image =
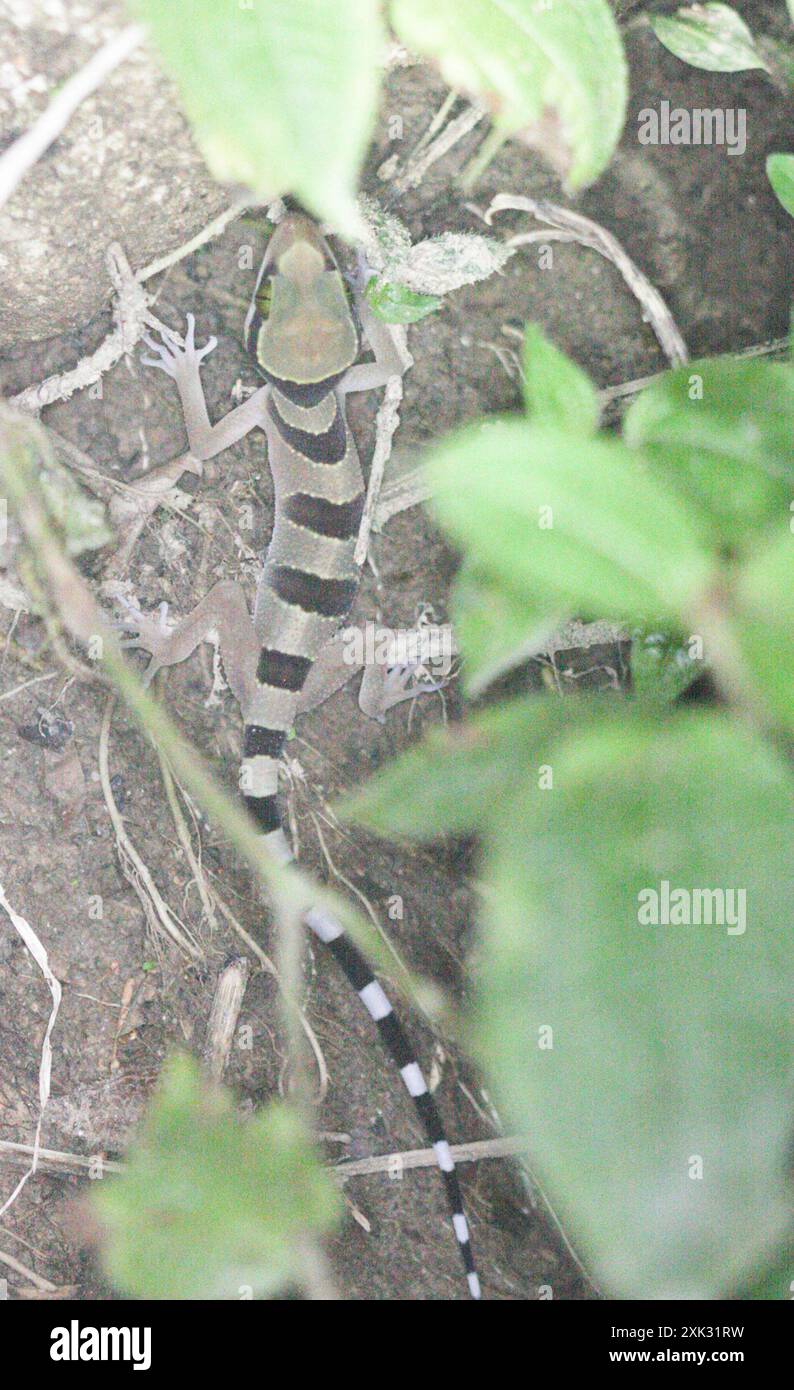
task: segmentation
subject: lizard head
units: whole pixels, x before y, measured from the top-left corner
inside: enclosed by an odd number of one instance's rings
[[[297,213],[286,215],[270,239],[258,276],[255,292],[245,323],[244,343],[260,374],[268,380],[307,389],[341,375],[356,359],[360,346],[359,335],[339,268],[324,238],[310,219]]]

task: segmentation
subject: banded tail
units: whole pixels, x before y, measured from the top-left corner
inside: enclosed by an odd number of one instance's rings
[[[376,1025],[382,1043],[396,1065],[406,1088],[414,1103],[442,1174],[456,1238],[465,1270],[469,1291],[473,1299],[481,1299],[481,1286],[476,1270],[458,1176],[437,1105],[428,1087],[409,1040],[382,987],[373,974],[365,958],[334,918],[323,911],[313,909],[303,918],[318,939],[326,944]]]
[[[481,1299],[481,1288],[473,1257],[469,1230],[456,1169],[439,1111],[408,1038],[388,998],[365,958],[338,922],[324,910],[311,909],[304,918],[306,924],[320,941],[327,946],[375,1024],[384,1047],[394,1062],[413,1101],[423,1128],[434,1151],[444,1182],[447,1199],[471,1297]],[[252,802],[256,822],[270,851],[288,863],[293,857],[280,817],[276,789],[270,795],[260,798],[245,797],[250,811]],[[268,747],[270,753],[253,755],[275,760],[275,749],[283,747],[284,735],[271,729],[248,724],[245,729],[245,749],[250,750]]]
[[[474,1260],[466,1214],[455,1165],[439,1111],[407,1035],[386,994],[363,955],[335,919],[323,909],[311,909],[303,919],[315,936],[328,948],[375,1024],[383,1046],[396,1065],[405,1087],[412,1099],[442,1175],[455,1236],[463,1263],[470,1295],[475,1299],[481,1299],[481,1287]],[[286,863],[293,857],[280,817],[276,791],[260,801],[267,804],[267,818],[256,807],[254,815],[268,848]],[[248,724],[245,730],[245,748],[250,749],[267,747],[272,751],[266,756],[273,757],[275,748],[283,747],[284,736],[273,730]]]

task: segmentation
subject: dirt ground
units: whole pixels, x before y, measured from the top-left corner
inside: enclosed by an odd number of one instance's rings
[[[153,947],[137,898],[121,872],[97,770],[105,692],[61,672],[41,621],[5,610],[0,705],[0,863],[4,893],[41,935],[65,992],[53,1040],[52,1101],[46,1112],[43,1143],[72,1153],[120,1156],[171,1047],[201,1048],[217,973],[236,946],[231,931],[209,932],[168,808],[154,751],[122,709],[113,712],[109,763],[127,831],[169,904],[202,941],[202,967]],[[633,88],[622,146],[608,174],[573,205],[611,229],[666,297],[693,355],[740,349],[786,333],[790,299],[791,233],[764,177],[765,154],[794,147],[790,110],[761,73],[705,74],[680,64],[643,29],[626,33]],[[491,345],[510,346],[501,328],[534,319],[604,387],[663,369],[665,358],[615,269],[582,246],[557,245],[552,268],[538,269],[535,247],[511,259],[503,274],[452,295],[443,310],[409,331],[413,356],[393,463],[399,469],[457,421],[519,406],[520,392]],[[391,710],[384,727],[361,715],[353,682],[302,720],[288,753],[297,765],[289,792],[304,866],[326,873],[318,825],[337,870],[367,897],[404,960],[466,1000],[467,954],[475,948],[476,845],[453,842],[407,850],[342,829],[328,819],[327,805],[416,741],[428,726],[463,713],[458,689]],[[219,578],[240,578],[252,589],[248,549],[263,552],[272,518],[272,492],[260,435],[229,450],[210,467],[188,516],[156,515],[135,550],[129,573],[142,605],[185,611]],[[350,1211],[330,1250],[339,1290],[349,1300],[458,1299],[465,1293],[437,1172],[422,1169],[395,1182],[380,1174],[349,1182]],[[322,951],[308,948],[304,1003],[328,1063],[332,1085],[316,1119],[319,1131],[348,1137],[326,1144],[329,1159],[354,1158],[423,1146],[413,1109],[344,979]],[[486,1297],[503,1300],[596,1298],[600,1295],[570,1254],[540,1196],[507,1160],[465,1165],[461,1175]],[[87,454],[106,475],[123,480],[185,448],[173,383],[131,359],[105,377],[101,399],[83,392],[46,410],[44,422]],[[268,233],[250,214],[162,278],[156,313],[177,328],[194,311],[200,339],[215,333],[220,343],[202,372],[214,418],[228,410],[234,381],[254,381],[239,342],[252,273],[238,268],[239,247],[252,244],[256,264]],[[30,1143],[38,1107],[38,1061],[51,998],[28,954],[4,920],[0,941],[0,1139]],[[86,1299],[112,1297],[81,1237],[75,1202],[86,1183],[75,1176],[39,1174],[0,1222],[0,1246],[53,1284]],[[418,507],[394,517],[375,543],[355,615],[405,627],[428,602],[443,621],[457,561],[422,510]],[[206,657],[170,671],[163,693],[186,733],[234,789],[241,730],[232,697],[209,708],[210,664]],[[649,148],[636,143],[637,111],[663,99],[684,106],[742,106],[748,111],[748,149],[740,159],[719,148]],[[254,1030],[251,1051],[234,1050],[227,1077],[245,1108],[277,1095],[285,1053],[272,979],[254,970],[240,1019]],[[414,1017],[409,1021],[422,1063],[439,1074],[437,1096],[452,1143],[490,1138],[488,1101],[471,1066]],[[453,178],[478,142],[471,137],[394,206],[414,238],[483,227]],[[363,187],[383,196],[377,170],[389,153],[388,118],[398,112],[405,124],[400,149],[410,149],[445,95],[440,82],[416,68],[392,73]],[[34,342],[20,337],[0,361],[3,389],[10,395],[94,347],[111,326],[105,311],[77,330]],[[274,948],[247,879],[216,827],[200,822],[203,864],[248,930]],[[496,159],[470,198],[480,208],[497,192],[537,193],[562,201],[557,183],[530,152],[511,144]],[[620,654],[592,650],[559,654],[563,685],[612,686]],[[86,786],[71,806],[57,800],[57,763],[75,754]],[[371,454],[376,401],[358,398],[350,411],[363,459]],[[56,718],[55,746],[43,747],[36,728],[43,711]],[[541,664],[531,662],[512,685],[542,686]],[[19,1174],[0,1163],[0,1205]],[[404,900],[403,920],[389,921],[385,904],[394,893]],[[519,213],[498,220],[496,235],[527,225]],[[7,1270],[12,1298],[28,1283]],[[102,579],[101,555],[86,567],[95,581]],[[750,20],[777,7],[742,6]],[[11,695],[19,685],[52,671],[56,675]],[[246,505],[254,504],[254,530],[243,529]]]

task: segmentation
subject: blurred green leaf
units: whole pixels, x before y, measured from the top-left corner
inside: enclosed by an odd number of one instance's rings
[[[81,487],[69,470],[50,457],[40,470],[40,481],[45,501],[50,514],[61,530],[67,555],[75,556],[104,547],[114,538],[108,523],[104,504]]]
[[[663,725],[628,721],[558,741],[552,755],[553,789],[541,790],[534,776],[517,774],[512,796],[503,796],[500,819],[487,840],[477,1022],[480,1057],[502,1111],[526,1138],[532,1159],[561,1219],[606,1291],[619,1298],[703,1299],[723,1296],[778,1250],[791,1224],[791,1088],[794,1072],[790,1014],[794,961],[786,931],[794,889],[794,798],[790,776],[769,746],[727,717],[680,712]],[[725,925],[643,925],[637,913],[651,889],[663,895],[663,880],[672,889],[745,891],[746,930],[742,933],[741,897],[726,900]]]
[[[610,161],[624,125],[627,96],[627,68],[618,29],[606,0],[555,0],[554,5],[541,5],[535,0],[464,0],[392,0],[389,16],[402,41],[414,51],[436,60],[449,87],[471,93],[493,113],[494,127],[509,136],[520,132],[566,176],[569,188],[579,188],[595,180]]]
[[[105,1179],[93,1200],[107,1234],[105,1266],[116,1287],[131,1297],[178,1300],[239,1297],[241,1287],[250,1286],[256,1296],[268,1296],[301,1279],[299,1236],[330,1230],[339,1216],[340,1198],[334,1181],[322,1168],[297,1113],[282,1103],[273,1104],[249,1121],[240,1120],[229,1094],[205,1083],[194,1060],[178,1054],[168,1062],[123,1176]]]
[[[794,48],[791,41],[782,42],[766,34],[758,42],[758,49],[764,61],[768,73],[773,84],[782,92],[788,94],[794,93]]]
[[[523,351],[524,395],[527,413],[534,424],[557,426],[592,435],[598,429],[599,409],[597,394],[587,374],[548,339],[537,324],[529,324],[526,328]]]
[[[465,560],[455,580],[452,604],[453,623],[464,659],[460,675],[467,695],[473,698],[499,676],[524,661],[540,647],[556,626],[559,615],[541,614],[525,594],[518,594],[501,580]]]
[[[511,592],[525,597],[540,618],[564,613],[645,619],[649,614],[673,614],[685,609],[709,580],[712,562],[700,546],[695,523],[678,498],[641,466],[641,462],[617,440],[582,437],[567,430],[544,428],[513,418],[495,418],[467,428],[436,445],[427,459],[427,478],[433,494],[432,508],[453,539],[468,549],[472,564],[499,580]]]
[[[743,654],[753,680],[766,703],[769,715],[778,723],[794,733],[794,534],[787,528],[750,558],[737,580],[735,625]]]
[[[623,431],[628,444],[640,448],[653,464],[658,477],[682,490],[691,502],[710,516],[715,542],[739,549],[753,543],[758,531],[787,514],[794,483],[794,372],[788,364],[722,359],[696,361],[669,372],[643,392],[632,405],[624,418]]]
[[[555,740],[582,714],[576,700],[564,702],[538,697],[505,702],[445,729],[432,729],[423,741],[369,780],[365,786],[336,807],[340,815],[382,835],[421,839],[476,831],[500,816],[500,807],[518,775],[536,775],[540,765],[547,763]]]
[[[794,154],[775,153],[768,156],[766,162],[766,171],[774,192],[782,206],[790,215],[794,216]]]
[[[647,702],[667,704],[675,700],[704,670],[704,660],[692,657],[688,646],[677,633],[658,629],[635,629],[632,633],[631,668],[633,689],[637,697]]]
[[[244,184],[264,199],[292,192],[310,210],[351,234],[360,228],[354,197],[359,169],[371,135],[378,96],[383,35],[378,0],[272,0],[249,7],[235,5],[219,6],[217,0],[137,0],[138,8],[151,27],[153,37],[180,89],[184,106],[206,160],[217,179]]]
[[[409,324],[419,321],[442,307],[442,300],[436,296],[418,293],[402,285],[379,281],[374,277],[367,286],[366,297],[369,304],[377,318],[386,323],[399,324]]]
[[[752,33],[736,11],[730,6],[720,3],[704,3],[679,9],[674,17],[650,16],[650,22],[660,42],[677,57],[695,67],[711,71],[732,72],[767,67],[756,48]]]

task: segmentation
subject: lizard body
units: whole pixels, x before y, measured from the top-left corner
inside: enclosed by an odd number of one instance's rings
[[[339,687],[338,628],[353,604],[361,577],[354,553],[365,499],[364,481],[353,436],[346,419],[345,398],[350,392],[376,389],[411,365],[398,351],[394,338],[361,301],[355,318],[331,250],[309,218],[289,214],[270,238],[245,324],[243,340],[266,384],[217,424],[210,424],[199,374],[200,361],[216,342],[195,348],[193,316],[189,316],[185,346],[146,339],[157,355],[142,361],[162,368],[177,381],[192,455],[203,461],[222,451],[256,426],[265,432],[275,492],[274,523],[252,620],[243,591],[235,583],[221,582],[172,630],[139,615],[131,645],[145,647],[151,654],[147,680],[161,667],[185,660],[202,640],[215,641],[228,683],[243,712],[244,732],[240,783],[246,805],[268,849],[286,863],[293,858],[278,804],[278,767],[287,734],[301,708],[316,702],[317,672],[325,665]],[[405,1032],[367,962],[333,917],[315,908],[306,917],[307,926],[329,948],[368,1011],[413,1100],[440,1167],[471,1297],[481,1296],[457,1174],[437,1108]],[[359,363],[362,328],[376,360]]]

